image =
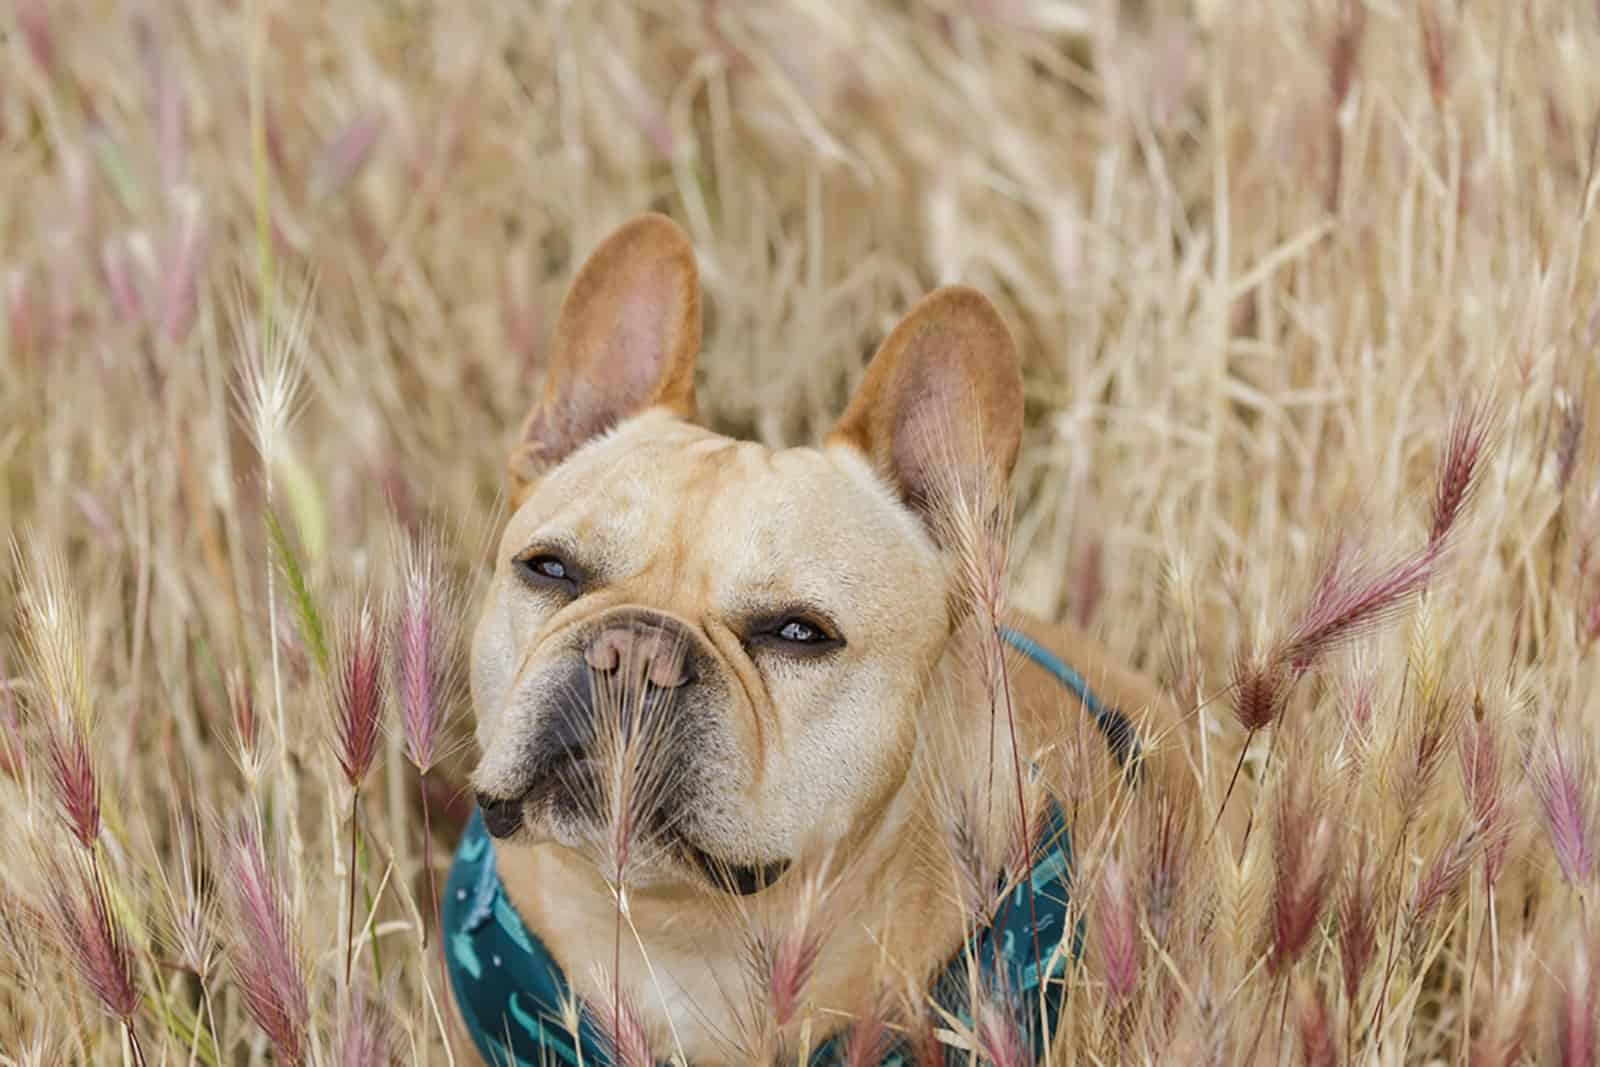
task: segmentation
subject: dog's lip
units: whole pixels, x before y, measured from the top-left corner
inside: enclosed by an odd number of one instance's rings
[[[750,896],[772,887],[787,871],[792,863],[787,859],[760,864],[740,864],[716,859],[698,846],[686,845],[688,861],[718,888],[738,896]]]
[[[497,797],[483,793],[478,793],[476,799],[481,812],[485,828],[492,838],[505,839],[511,836],[522,826],[524,805],[527,798],[526,794],[508,798]]]
[[[529,803],[543,801],[556,788],[573,788],[575,783],[596,776],[600,763],[580,746],[569,746],[548,762],[533,783],[511,796],[500,796],[479,792],[475,798],[483,816],[485,826],[491,837],[502,840],[512,837],[523,825]]]

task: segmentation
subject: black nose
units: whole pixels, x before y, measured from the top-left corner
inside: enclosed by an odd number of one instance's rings
[[[512,835],[522,824],[523,818],[522,811],[523,803],[521,798],[507,799],[492,797],[485,794],[477,794],[477,801],[483,816],[485,827],[492,837],[503,839]]]

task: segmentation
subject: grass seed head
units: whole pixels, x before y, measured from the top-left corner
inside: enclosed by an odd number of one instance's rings
[[[1449,540],[1481,482],[1489,451],[1490,427],[1486,406],[1467,397],[1458,405],[1449,426],[1434,490],[1428,545],[1437,546]]]
[[[1339,931],[1338,942],[1344,994],[1348,1010],[1353,1010],[1362,979],[1371,964],[1376,946],[1377,924],[1378,862],[1367,834],[1358,834],[1356,848],[1345,868],[1338,908]]]
[[[1019,1016],[1010,991],[1001,983],[991,984],[976,999],[974,1006],[973,1040],[983,1062],[994,1067],[1030,1067],[1033,1061],[1027,1050],[1026,1036],[1018,1022]]]
[[[255,823],[247,818],[233,828],[227,839],[230,937],[226,946],[233,973],[246,1010],[286,1063],[299,1067],[307,1062],[311,1016],[307,972],[300,954],[299,934]]]
[[[1137,910],[1125,861],[1120,856],[1113,856],[1106,863],[1095,908],[1095,941],[1098,946],[1109,1002],[1114,1006],[1126,1003],[1136,991],[1140,964],[1140,941]]]
[[[1258,731],[1274,723],[1282,711],[1290,686],[1290,676],[1286,664],[1274,654],[1241,653],[1234,658],[1230,691],[1233,711],[1241,726],[1252,733]]]
[[[1556,1018],[1556,1041],[1561,1067],[1593,1067],[1600,1050],[1600,1039],[1597,1035],[1596,1005],[1600,1003],[1600,962],[1596,953],[1596,935],[1580,921],[1568,940],[1568,961],[1561,977]]]
[[[1542,740],[1531,760],[1530,775],[1553,850],[1565,878],[1574,887],[1586,886],[1594,875],[1596,862],[1596,843],[1595,806],[1591,793],[1594,780],[1588,748],[1580,741],[1559,735],[1552,729]]]
[[[632,997],[625,985],[617,983],[614,977],[604,973],[604,967],[598,967],[596,986],[607,991],[605,995],[596,998],[588,1005],[607,1055],[616,1067],[655,1067],[656,1062],[647,1031]]]
[[[775,1023],[781,1028],[795,1020],[805,1000],[806,992],[824,947],[827,898],[826,887],[819,872],[807,872],[795,906],[780,927],[761,930],[753,936],[749,951],[761,988],[766,991],[767,1006]]]
[[[382,625],[369,601],[363,600],[347,620],[337,642],[333,662],[333,698],[336,735],[336,754],[341,770],[352,789],[359,788],[377,755],[383,711],[386,700],[387,678]]]
[[[1271,958],[1274,969],[1281,972],[1291,966],[1304,949],[1317,922],[1337,870],[1340,840],[1332,805],[1318,791],[1311,775],[1292,772],[1280,786],[1276,837],[1274,843],[1274,874],[1271,913]]]
[[[460,673],[451,638],[455,620],[457,596],[443,569],[439,544],[408,538],[404,545],[395,606],[389,612],[393,628],[392,658],[397,668],[396,690],[407,758],[425,775],[441,757],[449,711],[459,697]]]
[[[1302,1063],[1307,1067],[1334,1067],[1338,1063],[1337,1043],[1333,1033],[1324,993],[1320,985],[1309,985],[1299,994],[1296,1021]]]
[[[75,965],[81,979],[108,1012],[124,1022],[134,1019],[140,1002],[136,978],[134,946],[113,907],[110,888],[101,867],[79,853],[66,869],[53,857],[47,860],[49,903],[56,930],[65,951]]]
[[[80,847],[89,852],[95,848],[101,826],[100,789],[83,724],[80,720],[55,721],[53,717],[46,722],[46,760],[49,770],[49,781],[62,817]]]
[[[383,1000],[373,1000],[352,989],[344,998],[337,1035],[337,1067],[390,1067],[395,1063],[393,1023]]]

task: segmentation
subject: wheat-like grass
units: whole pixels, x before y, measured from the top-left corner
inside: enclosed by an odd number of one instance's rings
[[[1137,799],[1079,809],[1076,914],[1088,931],[1050,1063],[1594,1063],[1600,940],[1596,919],[1600,478],[1593,432],[1599,347],[1600,9],[1581,3],[965,0],[936,3],[243,4],[12,0],[0,26],[0,530],[0,841],[0,1063],[447,1062],[426,945],[472,759],[459,656],[502,509],[504,459],[539,378],[552,313],[581,255],[628,214],[661,207],[683,222],[699,253],[709,316],[698,403],[713,426],[776,445],[816,440],[895,318],[934,283],[961,280],[996,300],[1024,356],[1029,419],[1006,521],[968,510],[962,575],[978,601],[1079,620],[1179,700],[1204,784],[1251,812],[1247,844],[1207,836],[1218,811],[1156,811]],[[328,691],[347,664],[323,627],[368,590],[387,590],[377,672],[395,728],[359,721],[361,848],[351,850],[352,788],[329,737]],[[920,1064],[941,1037],[1016,1060],[1018,1035],[987,999],[964,1035],[896,988],[861,1005],[852,1056],[906,1035]],[[973,912],[1005,862],[967,838],[991,801],[1015,806],[1019,780],[952,785],[928,862]],[[811,1024],[797,968],[836,920],[824,909],[764,932],[793,1029]],[[626,1059],[640,1057],[631,1019],[653,976],[628,973],[608,1010]],[[982,644],[967,653],[992,690],[997,741],[1008,744],[1003,658]],[[620,882],[641,848],[618,822],[613,861]],[[1078,770],[1075,723],[1063,723],[1057,762]],[[1114,785],[1065,776],[1069,796],[1095,798]],[[53,886],[30,857],[62,856]]]

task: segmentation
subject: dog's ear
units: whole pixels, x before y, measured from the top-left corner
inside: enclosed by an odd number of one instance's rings
[[[1011,334],[994,306],[979,291],[963,286],[948,286],[933,291],[914,306],[879,347],[846,410],[828,436],[829,443],[846,443],[862,451],[929,528],[936,540],[942,540],[942,524],[953,493],[973,494],[997,504],[1009,481],[1018,454],[1024,409],[1020,364]]]
[[[644,214],[620,226],[592,252],[575,277],[560,307],[548,356],[542,395],[527,417],[508,467],[517,494],[587,441],[625,419],[652,407],[663,407],[686,419],[695,417],[694,372],[702,337],[699,279],[693,251],[685,234],[673,221],[660,214]]]

